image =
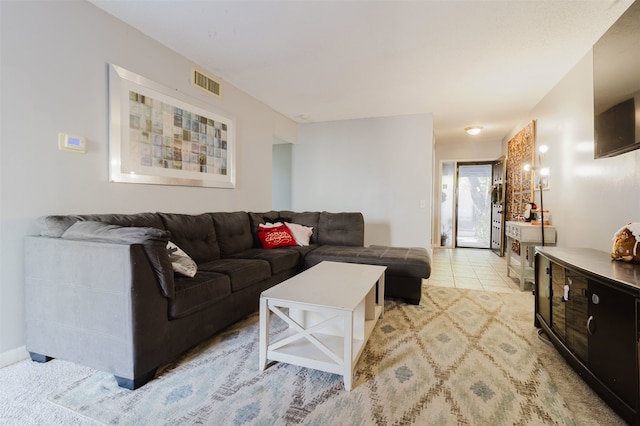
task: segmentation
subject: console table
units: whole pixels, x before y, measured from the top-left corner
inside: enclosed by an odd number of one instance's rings
[[[521,291],[525,290],[525,282],[534,282],[534,269],[533,265],[534,251],[534,246],[542,244],[542,229],[541,225],[533,225],[529,222],[507,221],[505,224],[505,234],[507,238],[506,252],[507,262],[507,276],[513,273],[519,278]],[[545,244],[555,245],[556,239],[556,230],[553,226],[545,225],[544,230]],[[519,246],[519,254],[514,252],[514,243]]]
[[[609,253],[588,249],[545,247],[537,247],[535,258],[535,310],[534,325],[544,331],[554,345],[567,361],[596,392],[629,424],[639,424],[640,393],[638,348],[640,325],[640,264],[612,261]]]

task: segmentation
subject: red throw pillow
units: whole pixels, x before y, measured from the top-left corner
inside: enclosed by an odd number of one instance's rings
[[[259,225],[257,233],[262,245],[263,249],[272,249],[277,247],[292,246],[298,246],[291,232],[284,224],[279,224],[281,225],[269,226]]]

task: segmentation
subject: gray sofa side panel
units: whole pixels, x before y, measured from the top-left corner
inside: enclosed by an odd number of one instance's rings
[[[175,293],[172,266],[166,248],[170,233],[167,231],[152,227],[124,227],[96,221],[78,221],[68,228],[60,238],[64,239],[79,240],[119,244],[141,244],[156,275],[158,283],[163,290],[163,294],[171,299]]]
[[[364,246],[364,218],[362,214],[358,212],[351,212],[337,213],[323,212],[319,214],[318,227],[318,245],[349,246]]]
[[[163,296],[141,245],[114,244],[28,236],[25,241],[25,294],[26,346],[28,351],[49,357],[58,358],[85,365],[134,381],[174,358],[177,354],[167,352],[170,340],[167,323],[168,300]]]

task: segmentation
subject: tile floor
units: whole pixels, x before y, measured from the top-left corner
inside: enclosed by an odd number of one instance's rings
[[[507,268],[506,257],[500,257],[490,250],[484,249],[457,248],[455,249],[434,247],[433,252],[431,275],[427,282],[428,285],[452,287],[502,292],[520,293],[519,284],[511,277],[507,277]]]

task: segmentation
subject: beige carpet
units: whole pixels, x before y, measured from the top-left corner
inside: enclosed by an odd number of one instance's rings
[[[358,365],[352,392],[344,391],[342,377],[278,362],[261,373],[257,367],[257,314],[222,333],[167,369],[154,380],[135,392],[119,389],[109,374],[95,372],[51,394],[49,401],[104,424],[197,424],[242,425],[299,424],[319,425],[334,424],[367,425],[371,424],[552,425],[614,425],[623,423],[569,368],[552,347],[540,340],[533,325],[533,296],[529,293],[509,294],[426,286],[419,307],[387,300],[385,316],[377,325]]]

